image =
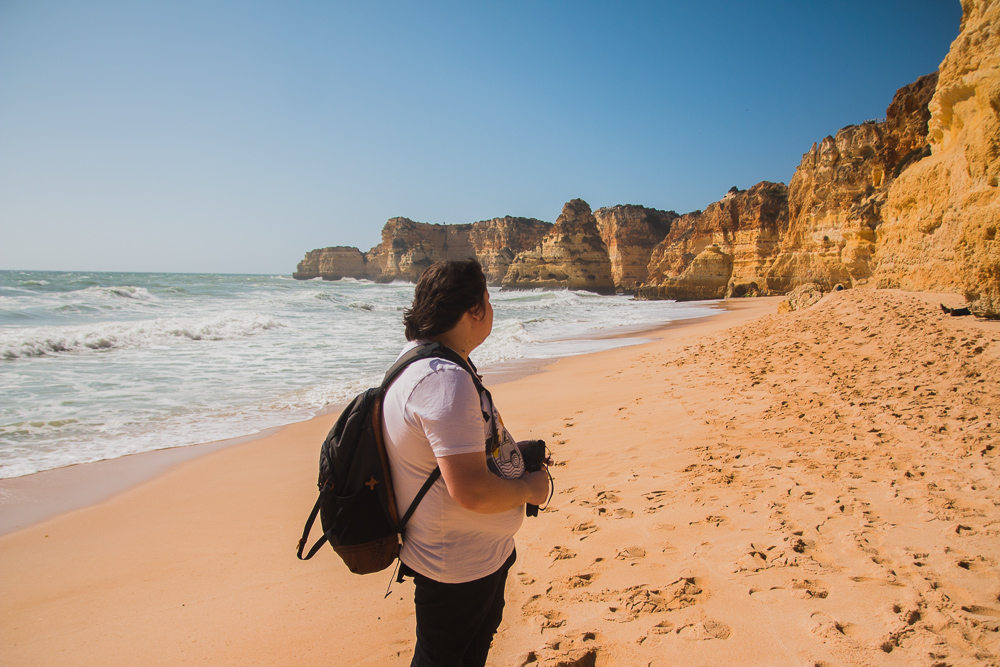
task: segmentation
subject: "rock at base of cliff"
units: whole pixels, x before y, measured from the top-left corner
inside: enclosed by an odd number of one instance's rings
[[[809,283],[798,286],[787,295],[787,298],[778,305],[778,313],[785,313],[808,308],[821,300],[825,293],[820,285],[815,283]]]
[[[668,299],[682,301],[720,299],[726,296],[733,268],[733,256],[725,252],[716,244],[707,247],[695,257],[681,275],[666,279],[656,285],[643,286],[636,290],[636,298],[642,300]]]

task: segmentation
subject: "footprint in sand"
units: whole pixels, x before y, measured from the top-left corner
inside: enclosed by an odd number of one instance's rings
[[[594,667],[598,662],[602,649],[600,637],[596,632],[589,631],[573,635],[563,634],[547,642],[545,646],[528,652],[517,664],[521,667]]]
[[[659,623],[651,629],[651,632],[655,634],[668,634],[672,633],[675,629],[675,625],[670,621],[664,620]]]
[[[575,589],[589,586],[599,577],[599,573],[582,573],[562,579],[558,582],[557,587],[564,587],[568,589]]]
[[[561,612],[554,610],[549,610],[541,613],[535,616],[535,620],[544,632],[545,629],[552,629],[562,627],[566,622]]]
[[[904,607],[898,603],[893,606],[893,612],[898,615],[898,617],[908,625],[913,625],[922,619],[922,613],[919,607],[914,606]]]
[[[620,502],[620,498],[614,491],[599,491],[594,500],[583,500],[579,502],[580,505],[586,507],[597,507]]]
[[[966,612],[975,615],[995,618],[1000,616],[1000,610],[990,607],[978,605],[972,605],[968,606],[962,606],[961,609]]]
[[[731,628],[727,625],[719,621],[706,620],[696,623],[683,626],[676,631],[677,635],[687,640],[694,641],[717,639],[723,640],[728,639],[731,635]]]
[[[618,622],[631,622],[644,615],[674,611],[695,605],[703,594],[703,590],[695,578],[684,577],[661,589],[649,588],[644,585],[632,587],[620,592],[620,603],[609,606],[605,619]]]
[[[829,591],[823,583],[817,580],[805,579],[792,579],[790,583],[790,588],[794,596],[803,599],[817,598],[822,599],[828,597]]]
[[[640,546],[630,546],[623,549],[616,554],[616,559],[621,560],[638,560],[646,557],[646,550]]]
[[[852,636],[857,634],[857,628],[853,624],[839,622],[829,615],[823,612],[815,612],[810,618],[808,628],[810,633],[817,636],[828,639],[841,639]]]
[[[662,490],[658,491],[654,491],[644,494],[644,498],[652,504],[645,507],[643,511],[646,513],[654,513],[663,508],[666,504],[664,500],[673,495],[671,492]]]
[[[598,530],[593,521],[587,521],[573,526],[572,531],[575,534],[579,535],[581,540],[585,539],[588,536]]]
[[[692,522],[688,525],[713,525],[717,527],[724,525],[731,525],[731,520],[727,517],[723,515],[709,515],[704,520]]]
[[[551,558],[555,561],[572,558],[576,557],[577,553],[571,549],[561,546],[555,546],[548,552],[547,556]]]
[[[905,587],[905,584],[895,581],[870,577],[860,576],[853,576],[848,578],[855,583],[873,583],[898,588]]]

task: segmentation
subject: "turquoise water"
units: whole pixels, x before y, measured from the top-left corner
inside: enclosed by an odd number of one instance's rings
[[[76,273],[0,271],[0,477],[12,477],[72,464],[250,434],[313,416],[327,404],[341,402],[377,382],[404,342],[400,317],[412,299],[413,285],[352,281],[296,281],[284,276],[195,274]],[[490,291],[496,317],[492,336],[472,357],[483,368],[508,360],[565,356],[620,345],[622,341],[595,340],[595,336],[621,326],[645,326],[712,313],[711,303],[636,302],[624,297],[569,291]]]

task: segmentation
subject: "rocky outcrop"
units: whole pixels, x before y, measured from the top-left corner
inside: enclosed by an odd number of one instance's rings
[[[529,218],[505,216],[505,217],[472,223],[470,234],[471,245],[490,285],[500,285],[516,255],[536,247],[553,226],[551,223]]]
[[[374,280],[381,282],[390,282],[397,280],[416,282],[424,270],[433,263],[440,260],[462,260],[476,257],[470,238],[472,224],[448,225],[416,222],[404,217],[396,217],[388,220],[382,231],[382,242],[367,254],[368,262],[378,269]]]
[[[607,248],[601,238],[597,223],[589,205],[581,199],[574,199],[566,204],[555,224],[536,247],[515,257],[502,283],[504,287],[523,288],[562,288],[586,290],[602,293],[614,293],[615,289]]]
[[[327,280],[338,280],[346,277],[358,279],[373,279],[377,274],[368,262],[366,257],[355,247],[336,246],[310,251],[298,265],[296,270],[293,274],[293,278],[301,280],[320,278]]]
[[[709,299],[765,293],[765,275],[788,224],[788,199],[786,186],[780,183],[762,182],[747,190],[732,189],[723,199],[710,205],[706,210],[687,214],[675,220],[668,235],[654,250],[651,256],[647,284],[637,289],[636,296],[642,299],[673,299],[678,300]]]
[[[612,207],[600,208],[594,214],[602,240],[607,247],[613,281],[617,291],[630,293],[647,280],[649,262],[653,250],[666,236],[670,230],[671,223],[679,217],[676,212],[659,210],[636,205],[620,205]]]
[[[815,283],[806,283],[796,287],[788,294],[786,299],[778,304],[778,313],[785,313],[805,309],[819,302],[824,297],[824,292],[821,286]]]
[[[939,72],[933,72],[898,90],[886,111],[886,118],[884,122],[884,148],[881,158],[883,163],[893,168],[889,175],[893,180],[928,147],[927,137],[930,114],[929,104],[935,92],[939,79]]]
[[[843,128],[833,137],[827,137],[805,154],[789,185],[789,229],[767,277],[767,288],[770,293],[785,293],[802,284],[817,283],[827,290],[838,284],[849,286],[866,284],[872,276],[877,231],[882,223],[882,212],[890,184],[900,173],[923,155],[929,115],[927,105],[937,81],[936,72],[898,90],[887,111],[885,122],[870,122]]]
[[[340,246],[309,251],[293,274],[293,278],[306,280],[319,277],[325,280],[336,280],[346,277],[386,282],[397,280],[416,281],[425,268],[435,261],[475,258],[482,264],[489,284],[499,285],[516,255],[537,245],[553,225],[536,219],[507,216],[468,224],[447,225],[417,222],[403,217],[392,218],[383,226],[381,243],[364,254],[357,248]]]
[[[972,312],[985,317],[1000,317],[1000,239],[996,238],[1000,220],[1000,36],[1000,3],[983,0],[963,0],[963,17],[959,33],[939,70],[939,81],[931,102],[928,138],[931,154],[903,171],[889,189],[882,226],[878,231],[875,276],[878,285],[913,290],[956,291],[964,294]]]

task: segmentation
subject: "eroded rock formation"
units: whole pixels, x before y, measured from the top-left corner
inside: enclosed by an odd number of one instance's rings
[[[366,257],[356,247],[337,246],[313,250],[307,253],[293,274],[293,278],[303,280],[322,278],[326,280],[338,280],[345,277],[360,279],[374,279],[377,274],[369,264]]]
[[[668,235],[654,250],[650,259],[647,283],[636,291],[637,297],[645,299],[669,299],[684,300],[721,298],[728,295],[741,296],[764,293],[765,275],[788,224],[788,199],[786,185],[762,181],[748,190],[740,191],[734,188],[721,200],[710,205],[705,210],[687,214],[674,221]]]
[[[357,248],[340,246],[309,251],[292,276],[297,279],[322,278],[326,280],[337,280],[344,277],[389,282],[396,280],[416,281],[425,268],[435,261],[475,258],[482,264],[489,284],[499,285],[516,255],[537,245],[553,225],[536,219],[507,216],[468,224],[448,225],[417,222],[404,217],[391,218],[382,228],[382,242],[364,254]]]
[[[459,260],[476,257],[470,236],[472,224],[447,225],[416,222],[404,217],[396,217],[388,220],[382,231],[382,242],[367,253],[368,262],[378,269],[374,280],[381,282],[400,280],[415,282],[426,268],[438,260]]]
[[[784,313],[806,309],[819,302],[825,294],[821,286],[815,283],[806,283],[798,286],[788,293],[787,298],[778,304],[778,313]]]
[[[789,185],[789,230],[767,275],[767,288],[770,293],[785,293],[802,284],[817,283],[828,291],[838,284],[850,286],[867,284],[872,275],[877,230],[882,223],[882,211],[890,185],[899,174],[923,155],[929,115],[927,105],[937,81],[935,72],[898,91],[887,110],[885,122],[870,122],[843,128],[833,137],[827,137],[805,154]]]
[[[939,81],[931,102],[928,138],[931,154],[903,171],[889,189],[883,224],[878,232],[875,277],[878,285],[913,290],[962,291],[973,314],[1000,318],[1000,239],[996,238],[1000,220],[1000,36],[1000,3],[983,0],[963,0],[963,17],[959,33],[939,70]]]
[[[675,212],[658,210],[636,205],[620,205],[612,207],[601,208],[594,212],[601,238],[607,247],[613,281],[618,292],[632,292],[647,280],[649,262],[653,250],[666,236],[670,230],[671,223],[679,217]]]
[[[500,285],[516,255],[537,246],[553,226],[551,223],[529,218],[505,216],[505,217],[472,223],[470,235],[472,246],[490,285]]]
[[[602,293],[615,293],[607,247],[601,239],[596,220],[589,205],[581,199],[574,199],[566,204],[553,227],[535,248],[522,253],[515,257],[501,285],[508,287],[521,288],[563,288],[587,290]]]

